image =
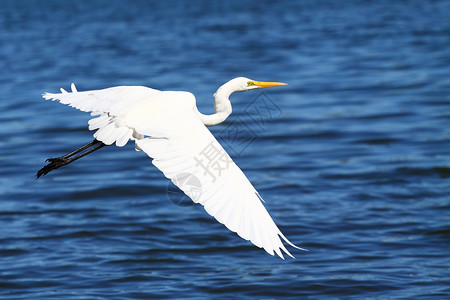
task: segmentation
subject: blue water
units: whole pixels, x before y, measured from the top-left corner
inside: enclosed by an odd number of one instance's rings
[[[450,263],[450,1],[433,1],[105,1],[1,1],[0,18],[0,299],[145,299],[153,298],[282,299],[443,299],[449,297]],[[168,196],[169,184],[144,153],[135,152],[131,143],[124,148],[108,147],[36,181],[34,175],[48,157],[60,156],[93,139],[86,126],[90,115],[54,102],[44,101],[40,95],[76,83],[80,91],[120,85],[143,85],[164,90],[189,90],[196,95],[200,112],[212,113],[212,95],[218,86],[239,75],[258,80],[287,82],[289,86],[232,95],[233,114],[224,124],[211,129],[266,201],[266,207],[287,237],[310,252],[291,249],[296,260],[273,257],[232,233],[207,214],[201,206]],[[230,133],[241,128],[237,141]]]

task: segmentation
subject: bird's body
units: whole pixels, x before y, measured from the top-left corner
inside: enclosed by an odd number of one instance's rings
[[[135,141],[135,149],[144,151],[152,158],[152,162],[168,178],[195,202],[204,206],[206,211],[232,231],[271,254],[276,253],[283,258],[281,250],[291,256],[280,238],[292,246],[298,248],[287,240],[275,224],[261,202],[261,197],[244,174],[229,156],[206,127],[221,123],[232,113],[231,104],[228,98],[231,93],[261,87],[283,85],[279,83],[269,83],[253,81],[247,78],[240,77],[232,80],[218,89],[214,96],[215,100],[214,106],[216,113],[211,115],[203,115],[197,110],[195,96],[189,92],[161,91],[141,86],[124,86],[92,91],[78,92],[73,84],[71,93],[62,90],[60,94],[44,94],[44,99],[53,99],[98,116],[89,121],[89,130],[96,130],[94,145],[98,141],[105,145],[124,146],[130,139]],[[65,161],[71,154],[57,159],[52,159],[48,169],[43,168],[37,176],[44,175],[53,169],[72,161]],[[200,192],[193,190],[188,179],[194,177],[198,181]]]

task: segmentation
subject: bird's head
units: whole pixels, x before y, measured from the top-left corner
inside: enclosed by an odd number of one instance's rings
[[[286,83],[276,82],[269,82],[257,81],[244,77],[239,77],[230,81],[235,87],[236,91],[245,91],[260,88],[279,86],[287,85]]]
[[[228,91],[229,93],[240,92],[244,92],[250,90],[258,89],[266,87],[285,85],[286,85],[286,83],[278,82],[269,82],[252,80],[252,79],[245,77],[239,77],[231,80],[226,83],[222,86],[219,88]]]

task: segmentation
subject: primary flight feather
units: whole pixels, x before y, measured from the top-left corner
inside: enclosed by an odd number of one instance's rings
[[[134,141],[136,150],[142,150],[152,159],[152,163],[168,178],[196,203],[203,205],[206,211],[229,229],[244,239],[265,250],[272,255],[276,254],[283,258],[282,251],[293,257],[285,247],[283,241],[296,248],[304,250],[291,243],[280,231],[263,205],[261,197],[244,174],[229,156],[206,127],[220,124],[231,114],[232,109],[229,97],[232,93],[265,87],[285,85],[284,83],[255,81],[244,77],[238,77],[221,86],[214,95],[215,114],[205,115],[198,111],[194,95],[188,92],[162,91],[140,86],[121,86],[98,90],[78,92],[73,83],[69,93],[62,89],[60,94],[46,93],[42,96],[48,100],[56,100],[85,112],[90,112],[95,117],[89,121],[89,130],[95,130],[94,141],[62,157],[49,159],[50,163],[38,172],[37,177],[69,163],[106,145],[115,144],[120,147],[125,145],[130,139]],[[199,185],[199,189],[193,189],[189,182],[189,178],[195,178]],[[93,146],[96,146],[79,155],[78,153]]]

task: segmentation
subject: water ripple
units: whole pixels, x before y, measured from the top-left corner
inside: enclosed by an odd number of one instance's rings
[[[5,1],[0,12],[0,81],[2,88],[0,107],[0,274],[1,299],[147,299],[151,298],[198,299],[249,298],[330,299],[444,299],[448,294],[448,228],[450,159],[449,140],[450,38],[449,1],[370,2],[264,1],[245,3],[241,1],[159,2],[137,1],[130,5],[120,1],[97,0],[88,2],[30,1]],[[284,234],[293,242],[308,249],[308,253],[290,248],[297,259],[278,260],[236,236],[208,215],[201,206],[168,197],[169,183],[145,154],[134,151],[131,143],[124,148],[110,147],[35,181],[34,175],[47,158],[64,154],[93,139],[86,128],[89,115],[40,98],[43,92],[54,92],[75,82],[81,91],[119,85],[143,85],[166,90],[189,90],[196,95],[200,112],[212,112],[212,94],[219,85],[236,76],[286,82],[290,85],[260,93],[256,91],[232,95],[233,113],[225,123],[211,129],[266,201],[265,205]],[[237,124],[242,130],[239,145],[233,144],[232,128]],[[270,104],[272,111],[259,108],[258,99]]]

